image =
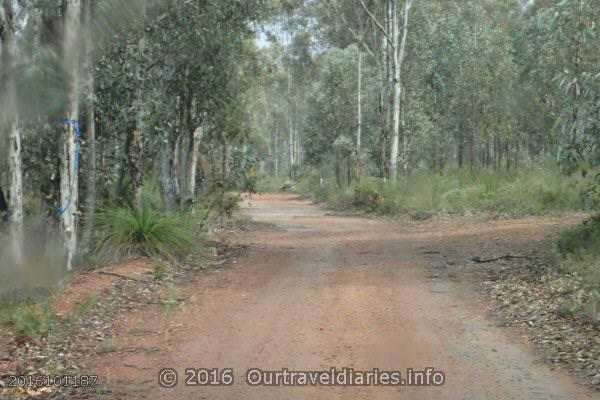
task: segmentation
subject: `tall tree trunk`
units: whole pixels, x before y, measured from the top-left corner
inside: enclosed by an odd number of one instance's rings
[[[335,155],[335,170],[336,184],[338,187],[341,186],[341,176],[340,159],[339,150],[336,150]]]
[[[23,193],[22,170],[21,142],[19,124],[17,115],[16,114],[12,122],[9,133],[9,148],[8,163],[10,192],[9,195],[9,211],[10,233],[12,252],[15,259],[19,265],[22,261],[22,247],[24,242],[23,219]]]
[[[382,33],[384,37],[384,41],[381,49],[381,53],[387,67],[389,84],[392,88],[392,94],[389,99],[391,112],[391,137],[389,161],[390,176],[392,180],[396,180],[398,176],[398,163],[400,135],[400,106],[402,86],[402,66],[406,52],[406,46],[408,34],[408,23],[410,11],[414,0],[403,0],[402,23],[402,29],[400,26],[400,16],[401,0],[388,0],[385,25],[381,24],[372,12],[370,12],[363,0],[360,0],[362,7],[373,22]]]
[[[469,167],[471,171],[474,171],[475,161],[475,139],[474,141],[475,134],[473,130],[472,129],[469,133],[468,139],[469,153]]]
[[[174,184],[173,173],[173,156],[170,146],[161,146],[160,153],[160,185],[163,198],[166,205],[169,210],[175,209],[177,202],[177,196]]]
[[[295,139],[294,134],[293,113],[292,104],[292,89],[293,85],[291,69],[288,67],[288,108],[287,112],[288,134],[288,140],[290,171],[290,178],[293,178],[293,175],[296,164],[295,155],[294,143]]]
[[[459,168],[463,169],[464,159],[464,138],[463,127],[459,126],[458,138],[457,142],[457,154],[458,164]]]
[[[362,158],[362,148],[361,150],[362,142],[362,52],[359,46],[357,46],[358,55],[357,68],[358,68],[357,75],[358,73],[357,82],[357,122],[356,145],[356,167],[356,178],[360,179],[362,172],[362,168],[361,164]]]
[[[352,163],[351,161],[352,159],[350,155],[347,158],[347,180],[347,184],[349,187],[352,183]]]
[[[2,187],[0,187],[0,221],[5,223],[8,219],[8,204],[6,200],[6,198],[2,189]]]
[[[128,193],[133,206],[136,207],[141,208],[142,204],[142,193],[144,176],[143,161],[143,146],[141,130],[139,128],[139,122],[136,122],[136,126],[129,131],[126,156],[127,158],[127,164],[130,180],[128,187]]]
[[[402,155],[401,157],[402,161],[403,175],[406,180],[409,174],[409,168],[410,158],[412,143],[410,135],[406,125],[406,103],[405,98],[406,94],[404,90],[402,90],[401,107],[401,120],[402,144]]]
[[[79,123],[79,93],[80,35],[81,31],[80,27],[81,5],[80,0],[65,0],[66,9],[64,26],[63,57],[67,81],[67,100],[63,133],[60,144],[60,195],[61,207],[60,212],[66,252],[67,269],[71,270],[77,247],[77,215],[78,199],[79,141],[80,128]]]
[[[136,68],[135,73],[136,75],[137,87],[134,106],[135,110],[135,117],[134,126],[130,133],[127,155],[130,179],[129,188],[129,195],[134,207],[142,208],[142,195],[144,175],[143,160],[144,104],[142,86],[143,86],[142,73],[142,67],[144,60],[144,53],[146,41],[145,29],[144,28],[138,41],[138,58],[136,61]],[[146,13],[146,6],[144,5],[142,12],[142,19],[145,23]]]
[[[275,176],[279,178],[279,129],[277,128],[275,129],[274,150],[274,162]]]
[[[399,51],[400,45],[399,13],[398,9],[399,5],[399,0],[391,0],[392,7],[391,16],[391,42],[392,61],[393,91],[391,107],[392,111],[392,130],[391,141],[390,160],[391,180],[397,180],[398,174],[399,140],[400,140],[400,109],[401,89],[402,91],[401,82],[400,55]]]
[[[511,165],[510,148],[510,144],[508,140],[506,142],[505,149],[506,155],[505,153],[506,163],[506,170],[509,171],[510,171]]]
[[[228,176],[228,166],[227,168],[228,160],[228,152],[229,152],[228,148],[227,139],[224,133],[222,135],[222,153],[221,184],[226,187],[226,183]]]
[[[190,132],[188,152],[186,159],[185,172],[185,176],[186,180],[185,185],[185,192],[182,197],[187,202],[194,202],[196,191],[196,179],[199,145],[204,134],[204,129],[200,126]]]
[[[82,235],[82,242],[86,248],[90,245],[94,222],[96,206],[97,189],[96,186],[97,161],[96,146],[96,129],[94,95],[95,91],[94,54],[92,36],[92,0],[85,0],[83,5],[84,9],[84,41],[85,51],[84,70],[86,74],[86,95],[87,99],[86,108],[86,137],[88,146],[87,157],[87,181],[86,186],[85,215],[86,222],[84,231]]]
[[[386,91],[384,85],[384,73],[381,67],[378,77],[379,79],[380,89],[378,107],[378,111],[381,133],[380,133],[381,169],[381,174],[384,179],[389,179],[390,175],[389,150],[389,127],[385,102]]]
[[[408,23],[410,11],[414,0],[405,0],[402,16],[402,33],[400,33],[400,0],[393,0],[393,5],[392,22],[393,20],[392,35],[393,67],[393,73],[394,79],[393,86],[393,98],[392,137],[392,147],[390,152],[391,164],[391,178],[397,181],[398,174],[397,161],[398,163],[401,118],[400,114],[401,110],[402,82],[402,68],[406,52],[406,46],[408,34]]]
[[[6,78],[4,98],[6,99],[5,120],[8,130],[8,163],[9,185],[9,204],[8,204],[11,246],[12,254],[17,264],[21,264],[23,255],[22,246],[24,241],[23,226],[23,193],[22,170],[21,140],[17,104],[16,77],[16,45],[13,0],[4,0],[3,8],[0,17],[0,38],[2,42],[2,62]]]

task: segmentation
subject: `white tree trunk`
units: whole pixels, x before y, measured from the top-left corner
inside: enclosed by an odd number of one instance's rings
[[[77,225],[79,150],[78,135],[79,127],[79,85],[80,37],[81,31],[80,27],[81,5],[80,0],[66,0],[66,7],[64,29],[64,39],[63,60],[67,74],[68,95],[67,100],[63,133],[60,145],[60,180],[61,222],[64,238],[67,261],[66,269],[71,270],[77,247]]]
[[[296,166],[300,166],[301,165],[301,161],[300,154],[301,154],[300,147],[300,137],[298,128],[294,125],[294,142],[295,162]]]
[[[356,145],[356,175],[358,179],[361,175],[361,163],[362,159],[361,157],[362,149],[361,151],[362,141],[362,53],[359,46],[357,46],[358,56],[358,75],[357,82],[358,80],[357,89],[357,122]]]
[[[10,217],[10,234],[13,253],[15,260],[20,265],[22,261],[22,246],[24,242],[23,223],[23,196],[22,173],[21,142],[18,121],[16,115],[12,124],[9,135],[9,158],[8,163],[10,187],[9,207]]]
[[[289,158],[290,166],[290,173],[292,172],[296,164],[295,162],[294,141],[294,131],[291,116],[289,116],[288,119],[288,129],[289,133],[288,138]]]
[[[275,130],[274,156],[274,162],[275,176],[279,178],[279,130],[277,127]]]
[[[195,129],[192,135],[190,146],[190,152],[187,158],[188,163],[186,176],[187,180],[186,187],[187,192],[186,195],[187,198],[193,200],[195,199],[196,189],[196,180],[198,157],[199,145],[204,135],[204,130],[202,126]]]
[[[398,165],[399,147],[401,118],[400,113],[402,89],[402,68],[406,51],[406,45],[408,33],[408,23],[409,13],[412,6],[413,0],[405,0],[402,19],[402,34],[400,34],[400,9],[400,0],[393,0],[392,25],[392,44],[393,94],[393,98],[392,105],[393,109],[392,126],[392,135],[390,156],[391,160],[391,176],[392,180],[397,180],[398,174]]]
[[[397,180],[398,168],[397,166],[399,153],[400,116],[401,78],[399,51],[400,32],[399,27],[398,14],[399,0],[392,0],[391,25],[391,36],[392,44],[391,48],[392,54],[392,83],[393,87],[392,104],[392,130],[390,156],[390,171],[392,180]]]
[[[293,117],[292,96],[293,78],[290,70],[288,68],[288,108],[287,112],[288,124],[288,143],[289,153],[290,171],[290,175],[294,169],[296,165],[295,152],[295,139]]]
[[[11,251],[15,261],[19,266],[22,262],[23,253],[22,246],[24,242],[23,227],[23,195],[21,141],[17,105],[16,78],[16,45],[13,0],[5,0],[0,11],[0,38],[2,42],[2,63],[5,70],[6,80],[4,97],[6,98],[5,121],[9,128],[8,143],[9,202],[8,207],[9,212]]]
[[[9,152],[8,163],[10,188],[9,203],[9,213],[11,245],[14,258],[17,264],[21,264],[23,259],[23,251],[22,249],[24,241],[23,222],[23,194],[22,171],[21,142],[18,118],[19,117],[15,116],[9,134]]]

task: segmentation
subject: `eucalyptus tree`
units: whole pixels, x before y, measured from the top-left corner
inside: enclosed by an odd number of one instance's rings
[[[559,161],[566,172],[573,172],[579,168],[585,177],[591,171],[591,177],[587,191],[594,205],[600,204],[597,199],[600,192],[600,154],[599,150],[600,124],[600,41],[598,40],[600,15],[600,3],[589,0],[566,0],[549,4],[535,4],[539,23],[548,26],[549,40],[545,43],[544,50],[558,57],[553,60],[556,64],[554,82],[559,90],[558,95],[558,124],[565,139],[559,155]]]
[[[388,0],[383,12],[384,20],[377,16],[375,11],[371,11],[364,1],[360,0],[362,6],[366,13],[383,35],[382,54],[385,58],[390,70],[389,75],[389,79],[390,83],[393,88],[393,93],[391,99],[391,136],[390,163],[390,178],[395,181],[398,176],[398,163],[400,138],[401,118],[401,102],[403,85],[402,76],[402,69],[406,53],[410,12],[413,5],[414,0]]]
[[[338,183],[341,182],[340,175],[342,168],[341,162],[350,155],[347,151],[348,143],[355,143],[351,139],[354,135],[357,123],[355,118],[357,101],[355,95],[357,78],[356,59],[356,47],[349,47],[345,49],[331,48],[320,59],[320,78],[309,99],[309,105],[307,117],[308,124],[305,134],[305,148],[307,162],[312,166],[326,167],[332,159]],[[348,168],[348,174],[352,173],[352,168]]]
[[[8,163],[9,185],[9,201],[8,206],[12,255],[19,265],[22,259],[23,229],[23,195],[21,135],[17,105],[17,57],[15,8],[12,0],[3,0],[0,10],[0,41],[2,45],[2,66],[4,87],[0,91],[5,101],[5,106],[0,117],[0,130],[4,133],[5,127],[8,131]],[[4,137],[3,133],[0,138]]]

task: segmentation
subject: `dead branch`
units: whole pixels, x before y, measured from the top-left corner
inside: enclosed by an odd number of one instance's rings
[[[110,272],[102,271],[96,271],[100,274],[111,276],[113,276],[128,280],[131,280],[148,284],[152,283],[151,281],[140,279],[135,278],[119,274]]]
[[[529,257],[527,256],[522,256],[507,254],[502,256],[493,258],[482,258],[478,256],[471,257],[470,260],[475,262],[478,263],[486,263],[493,262],[501,260],[522,259],[525,259]]]

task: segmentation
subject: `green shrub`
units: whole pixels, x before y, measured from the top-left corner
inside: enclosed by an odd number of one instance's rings
[[[353,192],[350,188],[340,190],[336,190],[332,191],[328,197],[327,201],[327,205],[331,208],[337,210],[346,210],[352,208],[354,199]]]
[[[563,176],[554,168],[528,170],[510,174],[485,171],[474,173],[461,170],[449,171],[447,175],[434,175],[417,172],[407,179],[402,179],[397,182],[386,182],[378,178],[365,178],[347,187],[337,187],[331,177],[321,184],[318,173],[309,173],[297,186],[299,193],[310,193],[315,201],[325,203],[332,208],[361,210],[382,214],[430,215],[436,213],[479,213],[524,215],[585,208],[580,192],[579,183],[576,178]]]
[[[281,176],[277,177],[273,176],[261,176],[258,180],[256,187],[257,192],[261,193],[265,192],[266,193],[274,193],[281,192],[285,185],[288,180],[287,176]]]
[[[560,236],[557,243],[559,252],[565,256],[582,252],[587,253],[600,253],[600,219],[594,218],[587,221],[583,224],[567,230],[563,231]]]
[[[595,217],[576,227],[563,231],[557,242],[557,248],[561,257],[557,264],[562,277],[561,281],[567,282],[571,287],[569,292],[576,293],[575,307],[571,307],[573,314],[580,314],[593,323],[600,323],[600,217]]]
[[[194,245],[195,232],[193,222],[182,215],[164,211],[149,204],[144,203],[141,208],[121,207],[100,209],[97,214],[94,252],[101,262],[112,262],[131,257],[140,256],[153,256],[167,258],[180,258],[191,252]]]
[[[39,304],[27,301],[20,303],[10,303],[2,305],[4,317],[9,324],[13,326],[18,337],[25,338],[32,338],[37,339],[46,336],[52,324],[52,316],[48,302],[44,302]]]

